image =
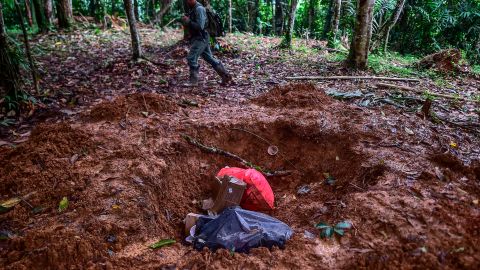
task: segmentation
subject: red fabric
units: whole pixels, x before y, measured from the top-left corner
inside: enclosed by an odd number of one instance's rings
[[[247,185],[246,189],[244,193],[241,201],[240,206],[245,209],[254,211],[263,210],[272,210],[274,207],[274,195],[272,190],[269,184],[265,178],[261,173],[254,169],[245,169],[233,167],[221,169],[217,175],[218,177],[222,177],[226,175],[234,177],[243,180]]]

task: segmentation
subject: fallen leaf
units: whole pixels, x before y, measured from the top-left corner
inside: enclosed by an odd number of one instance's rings
[[[0,204],[0,213],[4,213],[10,211],[15,206],[21,202],[21,199],[17,197],[13,197],[15,198],[8,199],[8,200],[1,203]]]
[[[150,245],[149,247],[153,249],[157,249],[162,247],[176,243],[176,241],[172,239],[164,239],[162,240],[161,240],[155,243]]]
[[[439,180],[444,181],[445,179],[445,177],[442,171],[437,167],[435,167],[434,170],[436,175]]]
[[[457,148],[458,146],[456,142],[452,141],[451,141],[449,145],[453,148]]]
[[[67,197],[63,197],[61,201],[59,203],[58,211],[61,212],[62,212],[67,209],[69,203]]]
[[[70,159],[70,163],[73,165],[78,159],[79,155],[78,154],[74,154]]]
[[[405,132],[410,135],[414,135],[414,132],[410,129],[406,127],[405,128]]]

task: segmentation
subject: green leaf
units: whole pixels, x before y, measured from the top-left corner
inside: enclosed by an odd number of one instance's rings
[[[321,237],[324,238],[331,238],[334,232],[333,228],[331,227],[327,227],[329,228],[325,228],[321,233]]]
[[[334,228],[334,232],[341,236],[345,235],[344,234],[344,230],[342,229],[340,229]]]
[[[351,223],[347,221],[342,221],[344,222],[340,222],[335,225],[335,228],[338,229],[349,229],[353,226],[352,225]]]
[[[63,197],[61,201],[59,203],[58,211],[61,212],[62,212],[67,209],[69,203],[67,197]]]
[[[9,211],[13,209],[13,207],[20,203],[21,201],[21,199],[17,197],[13,197],[15,198],[8,199],[8,200],[1,203],[0,204],[0,213],[4,213]]]
[[[176,241],[172,239],[164,239],[162,240],[161,240],[155,243],[150,245],[149,247],[153,249],[157,249],[162,247],[176,243]]]
[[[319,223],[314,226],[319,229],[324,229],[330,227],[332,227],[326,223],[322,222]]]

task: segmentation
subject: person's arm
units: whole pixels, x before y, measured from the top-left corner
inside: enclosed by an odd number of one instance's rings
[[[201,7],[198,7],[195,9],[196,21],[191,20],[189,21],[188,26],[195,30],[195,31],[199,31],[204,30],[207,17],[205,8]]]

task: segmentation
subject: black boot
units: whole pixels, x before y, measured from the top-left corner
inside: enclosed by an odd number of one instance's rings
[[[225,68],[222,63],[220,63],[215,66],[214,65],[214,70],[219,74],[222,80],[221,83],[221,85],[227,85],[233,83],[233,78]]]
[[[195,67],[190,67],[190,73],[189,82],[184,84],[183,86],[188,87],[194,87],[198,86],[199,74],[199,66]]]

